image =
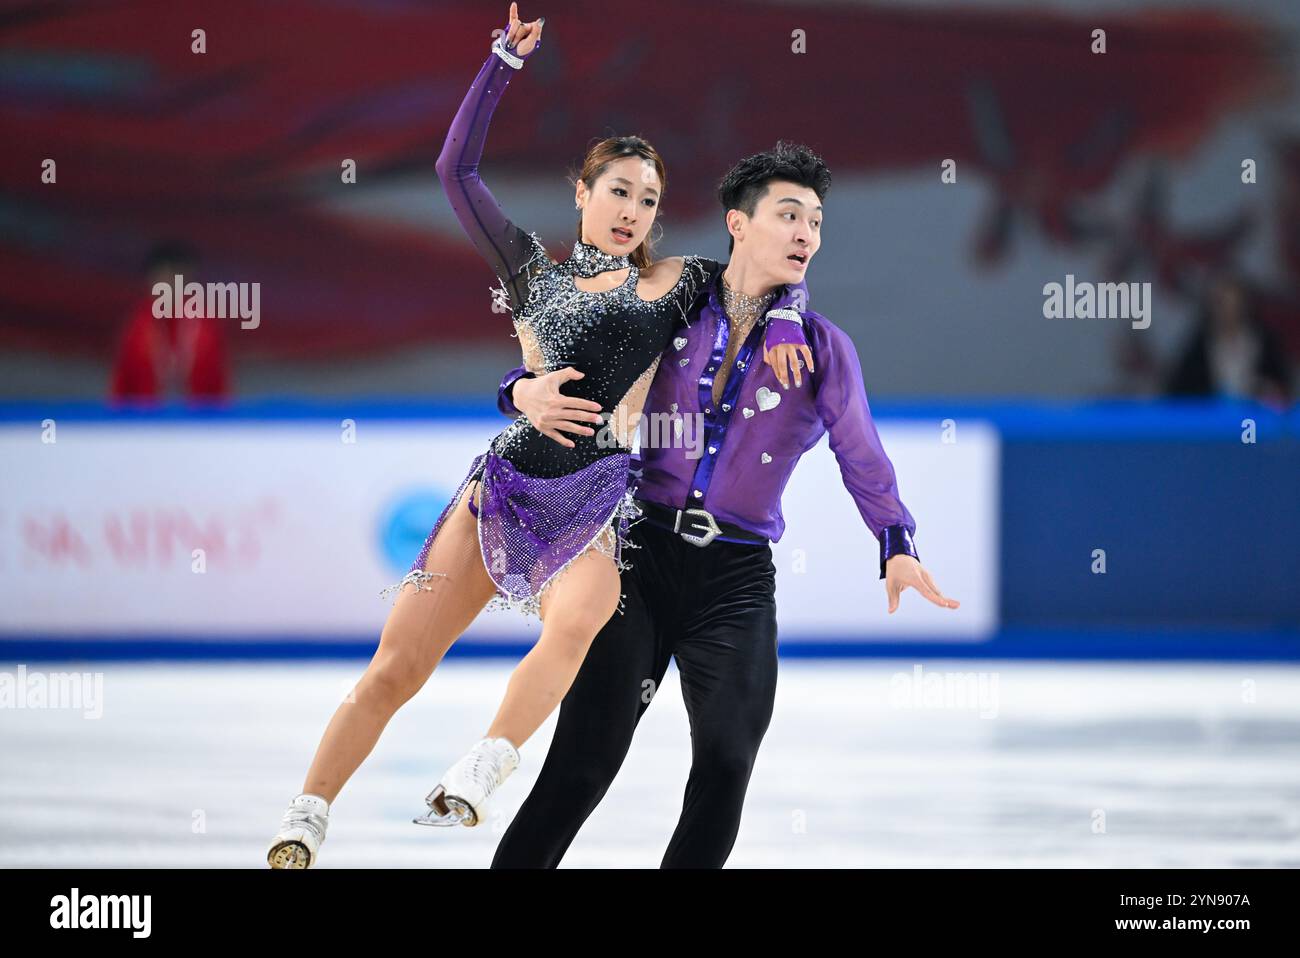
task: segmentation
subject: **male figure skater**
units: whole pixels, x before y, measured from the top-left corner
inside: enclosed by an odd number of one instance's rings
[[[555,867],[617,773],[639,721],[675,655],[692,736],[692,764],[681,815],[661,867],[722,867],[734,845],[751,770],[772,713],[777,669],[775,574],[770,544],[783,534],[780,496],[799,458],[827,431],[846,486],[879,545],[879,565],[892,613],[909,585],[937,605],[955,609],[919,563],[912,539],[916,523],[897,495],[894,473],[871,418],[855,347],[847,334],[807,307],[805,272],[820,245],[821,207],[831,179],[823,161],[804,146],[782,144],[742,161],[726,174],[718,189],[731,239],[731,261],[691,308],[690,327],[663,353],[644,412],[703,417],[704,447],[695,458],[678,442],[642,444],[638,504],[644,515],[630,530],[638,549],[622,579],[626,614],[615,614],[599,633],[561,707],[553,740],[536,784],[499,844],[491,867]],[[559,430],[579,433],[602,420],[595,404],[562,395],[560,386],[578,373],[563,369],[533,379],[522,366],[506,376],[498,396],[502,412],[527,414],[533,424],[564,444]],[[802,323],[809,388],[804,388],[794,345],[776,370],[755,358],[768,321]]]

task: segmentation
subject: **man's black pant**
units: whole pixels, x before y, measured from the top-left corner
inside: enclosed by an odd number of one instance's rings
[[[637,723],[661,683],[670,657],[675,656],[690,727],[693,758],[682,812],[661,867],[722,867],[735,843],[745,794],[757,752],[772,715],[777,672],[775,573],[770,546],[714,541],[701,548],[642,518],[629,532],[639,547],[624,556],[633,566],[622,574],[625,614],[615,613],[595,639],[574,683],[562,702],[552,743],[537,781],[497,848],[491,867],[555,867],[612,782],[625,757]]]

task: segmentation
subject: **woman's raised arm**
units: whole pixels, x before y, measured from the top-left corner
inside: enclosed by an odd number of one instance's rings
[[[530,264],[547,258],[534,239],[509,219],[479,176],[478,167],[492,114],[512,76],[538,48],[544,18],[525,24],[516,19],[517,4],[511,3],[511,21],[505,32],[493,42],[492,50],[455,115],[435,167],[445,193],[464,231],[508,290],[513,310],[526,301]]]

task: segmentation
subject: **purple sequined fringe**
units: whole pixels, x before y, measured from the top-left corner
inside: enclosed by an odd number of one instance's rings
[[[511,463],[489,451],[477,457],[457,492],[439,518],[407,576],[380,592],[383,597],[409,583],[428,590],[428,579],[446,574],[423,571],[429,550],[449,512],[472,480],[481,479],[482,493],[478,519],[479,542],[484,564],[497,589],[487,606],[489,610],[511,609],[538,618],[542,595],[580,554],[591,546],[612,559],[621,573],[632,565],[623,559],[624,548],[637,548],[626,533],[641,515],[628,482],[629,454],[614,453],[573,474],[556,478],[534,477],[518,472]],[[623,595],[617,611],[623,612]],[[613,536],[605,533],[613,525]]]

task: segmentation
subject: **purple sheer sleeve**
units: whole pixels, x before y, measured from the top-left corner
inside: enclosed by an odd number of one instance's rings
[[[768,351],[778,345],[784,344],[805,345],[807,341],[801,323],[770,316],[765,334],[765,345]]]
[[[482,67],[453,119],[436,166],[444,191],[464,231],[504,285],[513,312],[526,301],[529,283],[535,271],[549,264],[546,253],[536,239],[515,225],[505,214],[480,177],[478,167],[492,114],[516,69],[493,52]]]
[[[773,303],[766,316],[767,326],[764,335],[765,348],[769,350],[780,344],[807,345],[807,338],[803,328],[801,313],[808,309],[808,292],[805,280],[796,285],[786,286],[783,292]]]
[[[880,577],[884,579],[886,562],[896,554],[918,555],[911,537],[915,531],[914,519],[899,497],[894,469],[884,450],[872,417],[865,391],[859,359],[852,340],[840,329],[822,321],[813,328],[812,345],[815,361],[816,408],[829,434],[829,444],[839,464],[844,484],[851,495],[864,521],[880,544]]]

